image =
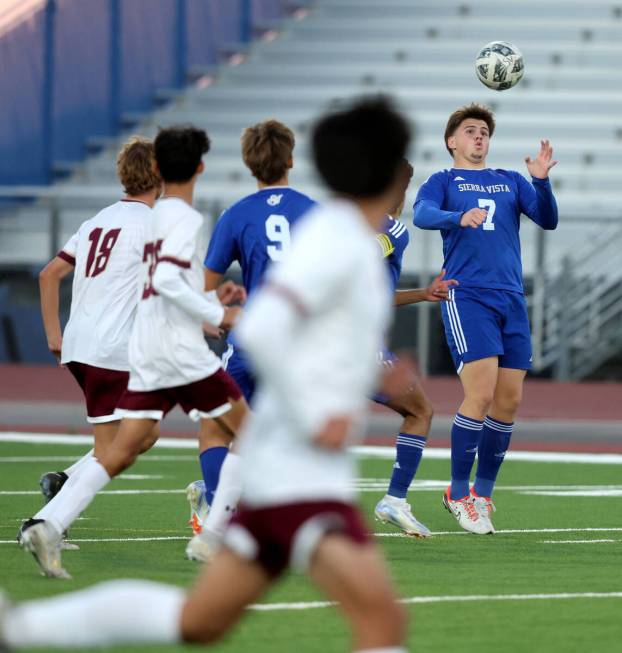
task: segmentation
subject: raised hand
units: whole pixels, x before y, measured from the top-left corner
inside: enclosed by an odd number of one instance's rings
[[[444,268],[439,275],[432,281],[426,289],[425,301],[435,302],[440,301],[447,300],[449,296],[449,291],[451,287],[460,285],[458,281],[454,279],[444,279],[446,272]]]
[[[530,175],[535,178],[544,179],[548,177],[550,169],[556,165],[559,161],[553,160],[553,149],[548,140],[540,140],[540,149],[535,159],[533,159],[529,156],[525,156],[525,162]]]

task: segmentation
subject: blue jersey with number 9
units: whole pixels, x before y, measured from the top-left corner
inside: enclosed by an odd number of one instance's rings
[[[205,267],[223,275],[235,260],[239,263],[242,271],[243,283],[249,295],[261,284],[268,265],[274,261],[279,262],[290,246],[290,232],[293,225],[316,203],[307,196],[289,187],[268,187],[244,198],[225,210],[219,219],[212,234],[204,263]]]
[[[420,228],[441,230],[447,278],[457,279],[461,286],[523,292],[521,256],[519,235],[520,215],[524,214],[544,229],[555,229],[558,221],[557,207],[548,179],[533,179],[531,184],[518,172],[499,169],[464,169],[453,168],[435,173],[420,187],[415,203],[414,224]],[[474,207],[488,211],[485,222],[476,228],[459,226],[462,215]]]

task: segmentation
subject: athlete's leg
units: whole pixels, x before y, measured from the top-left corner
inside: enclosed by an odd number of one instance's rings
[[[118,433],[109,449],[102,457],[101,461],[93,457],[83,465],[79,472],[71,476],[61,490],[34,518],[25,522],[20,531],[19,537],[24,547],[32,553],[46,575],[57,577],[67,577],[67,573],[62,569],[60,561],[60,544],[61,536],[92,501],[97,493],[106,486],[112,478],[131,465],[143,449],[152,442],[152,431],[156,420],[148,419],[131,419],[125,418],[122,422]]]
[[[454,421],[451,432],[451,478],[450,499],[455,501],[462,499],[469,494],[469,486],[470,476],[478,446],[484,418],[492,402],[498,375],[498,357],[489,357],[464,364],[460,374],[460,378],[464,392],[464,397]]]
[[[387,493],[376,506],[375,515],[380,520],[395,525],[407,534],[425,538],[430,535],[429,529],[415,518],[406,499],[409,488],[418,469],[427,440],[433,414],[432,405],[418,383],[405,395],[397,399],[382,402],[404,417],[396,442],[396,457],[389,486]]]
[[[242,489],[240,467],[241,463],[240,456],[234,451],[229,451],[226,456],[216,478],[217,487],[212,499],[209,512],[202,525],[207,537],[220,537],[234,512],[239,500]],[[214,420],[201,420],[206,422],[213,421],[223,434],[228,434],[232,437],[239,432],[243,422],[248,414],[248,405],[243,397],[235,401],[231,401],[232,407],[230,411]]]
[[[433,413],[432,406],[420,385],[416,384],[406,395],[398,399],[389,401],[385,404],[401,415],[404,419],[396,443],[397,455],[388,495],[400,498],[405,498],[409,487],[417,471],[430,429]]]
[[[272,579],[258,563],[243,558],[225,548],[218,553],[211,565],[204,567],[196,585],[189,593],[181,614],[181,634],[183,641],[207,644],[219,639],[240,619],[246,606],[259,598],[272,583]]]
[[[377,548],[372,544],[358,544],[341,534],[328,534],[321,540],[312,558],[309,570],[310,577],[332,600],[336,601],[349,622],[353,632],[354,650],[385,649],[392,651],[401,651],[406,634],[407,618],[405,611],[397,602],[384,561]]]
[[[522,390],[526,371],[519,369],[499,368],[497,383],[492,404],[485,420],[479,443],[478,454],[478,463],[474,491],[478,496],[491,498],[498,473],[510,443],[515,415],[522,399]]]

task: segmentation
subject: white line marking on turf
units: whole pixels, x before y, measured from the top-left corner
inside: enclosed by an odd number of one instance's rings
[[[595,539],[593,540],[544,540],[539,543],[548,544],[583,544],[606,543],[614,543],[620,541],[613,539]]]
[[[0,463],[28,463],[51,462],[76,462],[77,456],[73,456],[14,456],[0,457]],[[189,455],[153,455],[140,456],[140,462],[197,462],[197,457]]]
[[[622,465],[622,454],[602,454],[553,452],[509,451],[505,460],[536,462],[581,463]],[[49,434],[13,432],[0,432],[0,442],[8,442],[34,444],[92,445],[94,439],[89,435]],[[390,446],[362,446],[352,447],[351,450],[356,456],[368,458],[395,459],[395,446]],[[198,444],[196,439],[165,438],[160,439],[154,446],[158,448],[191,449],[198,452]],[[440,448],[428,447],[425,454],[428,459],[437,459],[446,460],[450,459],[450,450],[446,448]]]
[[[552,491],[548,490],[537,490],[539,491],[525,490],[519,491],[519,494],[537,496],[562,497],[622,497],[622,489],[598,489],[582,490],[556,490]]]
[[[150,494],[184,494],[186,490],[180,489],[149,489],[145,490],[123,489],[121,490],[104,490],[97,493],[97,495],[127,495]],[[41,495],[41,491],[26,490],[28,491],[0,491],[0,495],[5,496]]]
[[[497,530],[496,534],[524,534],[547,533],[572,533],[595,532],[622,532],[622,527],[613,527],[611,528],[574,528],[507,530]],[[122,542],[145,541],[186,540],[191,538],[190,533],[188,536],[154,537],[103,538],[83,539],[70,538],[71,542]],[[376,537],[403,538],[414,539],[402,533],[386,533],[382,532],[372,534]],[[431,534],[437,536],[470,535],[466,531],[438,531]],[[13,539],[11,540],[0,540],[0,544],[14,544],[17,542]]]
[[[588,599],[622,598],[622,592],[614,592],[602,593],[589,592],[585,593],[528,594],[486,595],[429,596],[412,597],[399,600],[404,604],[426,604],[459,602],[508,601],[553,600]],[[315,601],[311,602],[279,603],[257,604],[250,605],[249,609],[257,611],[300,610],[304,610],[331,607],[337,604],[327,601]]]

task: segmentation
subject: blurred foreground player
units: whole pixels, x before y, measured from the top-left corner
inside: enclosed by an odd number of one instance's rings
[[[205,249],[203,217],[191,207],[195,182],[203,170],[202,156],[210,149],[206,132],[191,127],[162,129],[154,141],[156,162],[164,184],[164,194],[154,209],[144,245],[145,271],[141,296],[129,344],[130,377],[127,389],[118,401],[115,416],[124,420],[111,445],[99,456],[86,461],[38,515],[24,524],[20,531],[20,540],[25,549],[32,553],[45,575],[66,579],[69,574],[61,567],[59,537],[110,480],[132,464],[138,455],[154,443],[154,426],[178,403],[212,440],[228,444],[236,434],[247,411],[247,405],[236,385],[222,368],[220,361],[208,347],[203,335],[203,326],[230,328],[238,317],[240,308],[223,308],[215,292],[204,294],[202,260]]]
[[[279,262],[290,248],[292,226],[316,203],[305,195],[290,187],[288,176],[293,164],[294,134],[286,125],[271,119],[246,128],[241,135],[241,147],[243,160],[257,182],[258,190],[237,202],[223,212],[212,233],[204,263],[206,290],[218,288],[223,276],[234,262],[239,263],[245,289],[250,297],[262,283],[266,270],[271,262]],[[190,522],[195,533],[200,533],[204,525],[216,535],[220,535],[231,514],[227,507],[235,506],[239,497],[239,457],[225,447],[206,447],[210,443],[202,442],[201,461],[205,482],[195,481],[188,486],[186,492],[191,511]],[[240,388],[247,402],[251,404],[255,389],[256,381],[246,358],[235,338],[235,332],[229,332],[227,339],[228,346],[222,357],[223,366]],[[213,497],[217,484],[219,488],[218,498]],[[218,469],[214,462],[222,461],[222,469]],[[194,553],[188,552],[189,557],[194,557]]]
[[[384,100],[372,100],[320,120],[313,133],[313,153],[319,172],[338,197],[310,213],[297,228],[289,255],[269,273],[266,285],[257,293],[237,333],[261,381],[256,402],[241,439],[244,480],[243,505],[227,530],[223,547],[187,596],[177,587],[138,581],[111,581],[83,591],[5,609],[1,622],[4,642],[15,647],[38,646],[75,647],[129,643],[215,642],[241,618],[247,605],[259,599],[289,564],[307,572],[316,585],[339,604],[351,625],[354,651],[402,653],[406,623],[403,609],[398,605],[383,561],[354,504],[355,463],[347,448],[364,421],[365,404],[378,374],[376,355],[389,322],[391,293],[375,235],[396,197],[400,162],[410,139],[407,125]],[[398,365],[385,381],[402,392]]]
[[[455,418],[451,434],[451,484],[443,498],[443,503],[465,530],[479,534],[494,533],[491,516],[495,508],[491,499],[497,475],[509,445],[516,412],[521,401],[524,377],[531,366],[532,355],[529,323],[523,287],[519,231],[521,213],[544,229],[556,229],[559,214],[548,176],[555,163],[552,148],[547,140],[542,140],[536,158],[525,157],[525,162],[532,179],[530,184],[519,172],[487,168],[486,159],[495,124],[492,112],[482,105],[473,104],[457,110],[449,117],[445,132],[445,145],[453,159],[453,168],[433,174],[420,188],[415,203],[414,224],[421,228],[441,230],[447,273],[459,281],[460,287],[451,290],[450,299],[441,306],[446,337],[464,391],[464,399]],[[470,475],[477,451],[478,462],[474,486],[469,489]]]
[[[120,418],[114,414],[117,403],[127,386],[129,376],[128,345],[138,301],[138,285],[146,233],[154,204],[161,190],[161,179],[156,171],[153,142],[135,136],[122,147],[117,159],[117,174],[126,196],[83,223],[54,259],[39,274],[41,309],[49,349],[72,374],[85,394],[88,422],[93,425],[94,449],[64,471],[45,473],[39,482],[46,501],[51,500],[69,477],[94,455],[100,457],[111,443],[119,427]],[[62,335],[59,317],[59,291],[61,280],[74,272],[70,318]]]

